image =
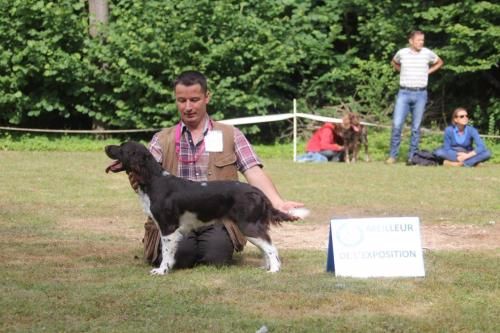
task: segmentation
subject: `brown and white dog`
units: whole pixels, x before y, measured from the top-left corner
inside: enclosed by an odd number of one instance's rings
[[[337,134],[343,139],[344,149],[344,159],[346,163],[356,162],[358,159],[359,151],[362,145],[364,146],[365,154],[365,161],[370,161],[368,150],[367,128],[361,124],[360,117],[356,113],[348,112],[343,116],[341,125],[337,127]]]
[[[260,249],[264,257],[269,272],[276,272],[280,270],[280,261],[276,247],[272,245],[271,239],[268,232],[271,224],[276,225],[283,221],[291,221],[298,220],[301,216],[285,213],[274,208],[269,200],[261,190],[246,183],[235,181],[222,181],[196,182],[183,179],[170,174],[162,168],[145,146],[136,142],[131,141],[118,145],[112,145],[106,146],[105,151],[109,158],[116,160],[108,167],[105,172],[134,172],[138,181],[138,192],[145,212],[157,225],[161,233],[162,255],[162,261],[159,267],[150,271],[152,275],[162,275],[168,273],[174,266],[178,243],[185,234],[202,226],[215,223],[221,223],[225,218],[233,221],[250,242]]]

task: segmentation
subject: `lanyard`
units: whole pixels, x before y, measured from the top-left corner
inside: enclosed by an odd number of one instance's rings
[[[198,149],[195,145],[196,152],[194,158],[191,160],[185,160],[181,158],[180,153],[180,142],[182,133],[182,127],[180,122],[176,127],[175,134],[175,146],[177,158],[179,162],[184,163],[193,163],[197,162],[200,157],[205,151],[205,144],[204,137],[202,143],[200,147]]]

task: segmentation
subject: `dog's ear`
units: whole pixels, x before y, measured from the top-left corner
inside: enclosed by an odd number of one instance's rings
[[[152,174],[151,175],[152,168],[148,167],[148,164],[153,162],[156,163],[156,161],[151,158],[150,152],[146,149],[140,149],[134,151],[133,162],[131,166],[132,169],[137,176],[137,179],[140,184],[144,184],[146,182],[151,178]]]

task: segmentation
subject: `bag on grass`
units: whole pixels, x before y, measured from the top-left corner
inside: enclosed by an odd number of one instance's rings
[[[442,160],[431,152],[425,150],[421,150],[416,152],[411,159],[412,165],[429,166],[436,166],[442,164]]]

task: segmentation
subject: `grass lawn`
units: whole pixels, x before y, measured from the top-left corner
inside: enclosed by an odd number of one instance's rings
[[[259,270],[260,254],[250,245],[235,258],[237,265],[223,268],[205,267],[175,271],[166,276],[148,276],[149,267],[142,262],[141,242],[144,217],[139,203],[124,174],[105,175],[104,170],[110,160],[101,152],[70,152],[0,151],[0,332],[254,332],[265,324],[271,332],[500,332],[500,247],[473,251],[424,251],[426,278],[361,279],[339,278],[325,272],[326,255],[324,251],[293,249],[282,250],[283,270],[275,275]],[[380,162],[355,164],[295,164],[284,158],[264,157],[265,167],[284,197],[302,201],[312,210],[311,218],[301,223],[315,225],[327,223],[333,217],[419,216],[423,225],[452,224],[490,226],[500,223],[500,165],[489,163],[477,168],[407,167],[402,164],[387,166]]]

